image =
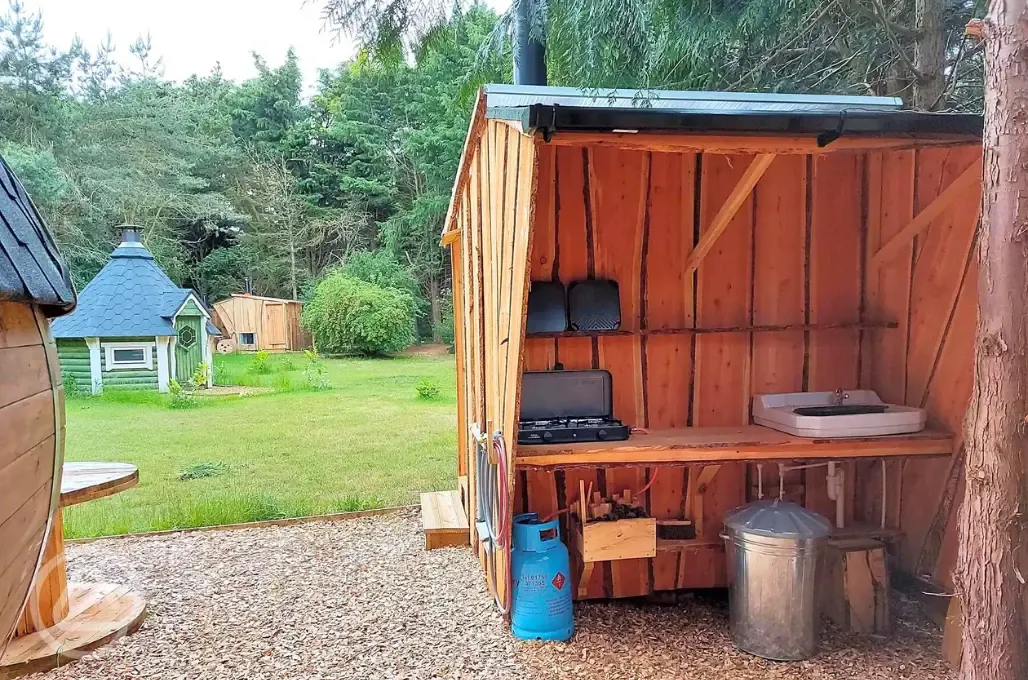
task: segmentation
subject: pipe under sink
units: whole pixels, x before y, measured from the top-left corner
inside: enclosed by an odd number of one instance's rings
[[[926,420],[924,409],[885,403],[872,390],[837,390],[833,392],[799,392],[756,395],[753,399],[753,419],[755,423],[798,436],[816,438],[837,438],[877,436],[917,432],[924,429]]]

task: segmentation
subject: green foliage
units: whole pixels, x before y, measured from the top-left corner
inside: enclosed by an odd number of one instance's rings
[[[195,368],[190,380],[191,384],[196,388],[205,388],[210,380],[211,374],[210,365],[205,362],[199,362]]]
[[[415,388],[419,398],[429,400],[437,398],[440,392],[439,386],[434,382],[428,379],[424,378],[416,383]]]
[[[223,462],[215,461],[200,461],[202,462],[193,463],[184,468],[178,475],[179,481],[185,481],[215,477],[229,473],[229,466]]]
[[[191,390],[183,386],[176,380],[173,379],[169,381],[170,400],[167,406],[172,409],[187,409],[196,408],[199,404],[194,397]]]
[[[271,362],[271,355],[269,351],[265,350],[258,350],[255,354],[249,364],[248,368],[249,372],[257,374],[266,374],[270,373],[272,369]]]
[[[66,373],[62,375],[62,385],[66,398],[74,398],[82,395],[82,391],[79,387],[73,375]]]
[[[384,288],[391,288],[405,292],[413,297],[418,295],[418,287],[409,270],[397,261],[393,255],[387,250],[378,250],[374,251],[360,251],[352,254],[343,266],[342,271],[346,276]]]
[[[305,350],[304,353],[307,363],[304,369],[304,375],[306,386],[310,389],[318,391],[332,388],[326,367],[322,361],[316,350]]]
[[[454,321],[454,313],[452,297],[446,297],[443,308],[440,321],[434,329],[434,335],[447,345],[453,345],[455,340]]]
[[[330,275],[318,284],[312,299],[305,305],[301,318],[301,325],[311,332],[316,346],[322,351],[335,354],[345,353],[375,355],[402,350],[413,342],[414,314],[414,299],[402,290],[381,287],[346,276],[342,271]]]

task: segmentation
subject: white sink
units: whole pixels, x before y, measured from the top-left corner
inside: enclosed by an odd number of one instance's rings
[[[863,437],[917,432],[924,429],[926,420],[925,411],[918,408],[884,403],[873,390],[849,390],[838,392],[801,392],[755,395],[753,399],[753,420],[757,424],[798,436],[816,438],[832,438]],[[796,412],[796,408],[842,406],[844,410],[859,406],[884,407],[884,412],[837,415],[804,415]]]

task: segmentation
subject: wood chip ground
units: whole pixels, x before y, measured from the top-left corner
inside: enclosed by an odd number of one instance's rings
[[[939,654],[939,634],[928,627],[902,620],[890,639],[826,632],[822,653],[811,661],[785,664],[761,660],[735,650],[729,641],[726,602],[711,598],[693,598],[672,606],[622,602],[587,604],[576,607],[578,632],[571,644],[514,641],[488,595],[476,560],[467,548],[425,552],[417,511],[405,511],[394,514],[329,523],[102,541],[68,547],[71,578],[125,583],[148,594],[151,614],[140,631],[63,668],[36,677],[52,680],[205,679],[290,679],[301,680],[422,678],[617,679],[673,678],[705,680],[951,678]]]

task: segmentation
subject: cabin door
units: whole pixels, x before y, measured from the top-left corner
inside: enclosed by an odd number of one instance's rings
[[[191,378],[196,368],[203,360],[203,352],[201,326],[203,318],[199,316],[186,316],[180,314],[176,320],[177,341],[175,350],[176,354],[176,363],[175,378],[182,386]]]
[[[264,327],[265,335],[262,347],[273,350],[283,350],[288,349],[286,342],[286,330],[285,307],[284,303],[269,303],[265,304],[264,308],[265,312]]]

